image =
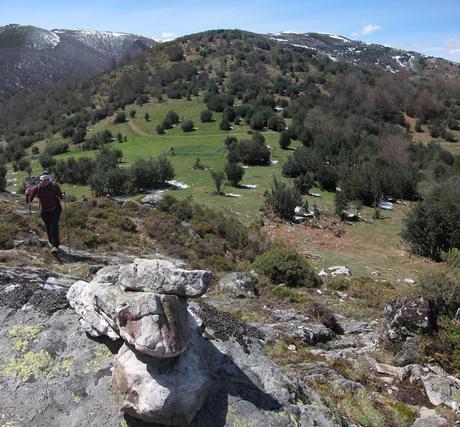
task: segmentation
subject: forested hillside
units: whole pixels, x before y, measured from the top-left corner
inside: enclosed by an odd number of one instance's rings
[[[6,143],[3,149],[3,160],[16,162],[16,167],[24,169],[28,162],[22,159],[35,152],[29,150],[36,142],[59,137],[69,142],[71,149],[88,148],[87,133],[91,126],[123,109],[128,104],[160,103],[168,99],[190,100],[202,96],[209,110],[220,113],[225,110],[223,128],[229,127],[232,122],[245,122],[255,131],[271,130],[282,134],[286,149],[290,140],[299,140],[303,145],[284,166],[283,173],[289,177],[299,177],[309,173],[327,190],[334,190],[340,181],[350,199],[370,204],[383,195],[409,199],[417,197],[417,183],[423,179],[429,182],[444,180],[458,173],[459,160],[438,145],[427,143],[432,139],[440,140],[443,146],[455,152],[460,115],[460,85],[458,80],[442,72],[436,73],[430,68],[416,75],[406,70],[390,73],[381,68],[336,61],[312,50],[277,42],[264,36],[235,30],[219,30],[193,35],[154,47],[151,51],[138,56],[127,65],[81,84],[64,86],[50,91],[14,97],[0,106],[0,127]],[[92,141],[89,146],[96,148],[99,143]]]

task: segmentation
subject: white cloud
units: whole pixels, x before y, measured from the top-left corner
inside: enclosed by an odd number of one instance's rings
[[[157,39],[160,41],[169,41],[174,40],[177,36],[177,35],[171,32],[163,32],[159,38]]]
[[[362,27],[361,31],[357,32],[352,32],[351,34],[352,36],[367,35],[379,30],[383,28],[379,25],[373,24],[367,24]]]
[[[460,40],[455,38],[450,38],[444,41],[444,45],[447,50],[449,54],[449,55],[456,56],[460,55]]]

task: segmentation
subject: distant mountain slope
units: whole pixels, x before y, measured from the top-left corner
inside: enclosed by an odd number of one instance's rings
[[[106,70],[117,63],[136,54],[144,51],[155,44],[154,40],[145,37],[123,33],[80,30],[70,30],[60,29],[50,31],[32,26],[13,25],[0,27],[0,74],[2,78],[0,82],[0,97],[6,97],[23,90],[29,91],[33,88],[47,86],[64,81],[84,78]]]
[[[386,46],[375,44],[368,44],[364,42],[353,40],[337,35],[326,33],[306,33],[280,32],[278,33],[267,34],[267,37],[275,41],[299,47],[307,48],[326,55],[334,61],[341,60],[358,65],[375,65],[393,73],[402,70],[408,70],[413,73],[417,74],[431,65],[436,68],[441,67],[447,72],[453,64],[449,61],[442,59],[429,58],[419,53],[411,51],[406,51]]]

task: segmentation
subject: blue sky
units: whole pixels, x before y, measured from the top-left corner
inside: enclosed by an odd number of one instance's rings
[[[262,0],[233,0],[229,2],[208,1],[144,0],[80,0],[76,3],[53,0],[22,0],[8,1],[0,0],[0,26],[11,23],[30,24],[49,29],[58,28],[78,28],[130,32],[160,39],[167,39],[208,29],[225,28],[238,28],[261,33],[283,31],[307,32],[312,31],[330,32],[351,38],[417,51],[429,55],[442,57],[460,62],[460,0],[398,0],[373,1],[353,0],[286,0],[282,1]]]

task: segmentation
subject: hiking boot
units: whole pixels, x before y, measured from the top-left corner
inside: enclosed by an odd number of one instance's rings
[[[60,249],[56,246],[53,246],[51,250],[51,253],[57,253],[59,250]]]

